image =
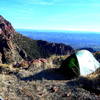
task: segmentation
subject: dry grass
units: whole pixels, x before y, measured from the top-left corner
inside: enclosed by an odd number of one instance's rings
[[[0,67],[6,69],[8,69],[13,71],[14,69],[12,64],[1,64],[0,62]]]

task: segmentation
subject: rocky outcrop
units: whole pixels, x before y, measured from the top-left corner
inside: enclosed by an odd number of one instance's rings
[[[9,22],[1,16],[0,17],[0,63],[9,63],[21,60],[22,58],[19,54],[17,50],[18,48],[18,47],[15,43],[14,45],[13,38],[14,34],[16,34],[15,31],[10,22]]]
[[[38,46],[42,49],[39,49],[42,51],[44,56],[55,55],[53,54],[58,55],[68,55],[74,52],[73,48],[71,46],[60,43],[50,43],[46,41],[38,40],[40,41],[37,41]]]

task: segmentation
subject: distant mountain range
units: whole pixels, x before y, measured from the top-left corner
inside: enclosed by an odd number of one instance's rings
[[[69,31],[55,31],[43,30],[39,30],[23,29],[16,29],[16,31],[32,39],[38,40],[42,40],[52,42],[59,43],[63,43],[67,45],[69,45],[76,49],[83,48],[92,48],[97,51],[100,51],[100,45],[99,47],[100,40],[99,38],[100,36],[99,32],[98,34],[95,32],[85,32]]]

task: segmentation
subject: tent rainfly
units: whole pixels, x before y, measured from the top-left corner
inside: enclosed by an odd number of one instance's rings
[[[78,77],[80,75],[84,76],[89,74],[95,71],[100,67],[100,63],[96,60],[92,53],[87,50],[81,50],[79,51],[78,51],[70,56],[66,59],[64,60],[61,66],[60,70],[65,74],[70,77]]]

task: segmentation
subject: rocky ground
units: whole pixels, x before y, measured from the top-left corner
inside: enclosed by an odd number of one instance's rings
[[[100,70],[97,71],[97,72],[86,77],[81,77],[74,79],[69,80],[64,76],[58,72],[57,68],[59,68],[59,62],[57,65],[57,61],[58,59],[60,63],[59,57],[54,59],[54,57],[50,57],[52,58],[47,59],[47,62],[45,59],[45,62],[35,62],[29,66],[22,66],[18,68],[14,67],[10,68],[11,67],[3,67],[3,65],[1,66],[0,73],[0,96],[1,100],[100,100]],[[64,58],[63,56],[62,58]]]

